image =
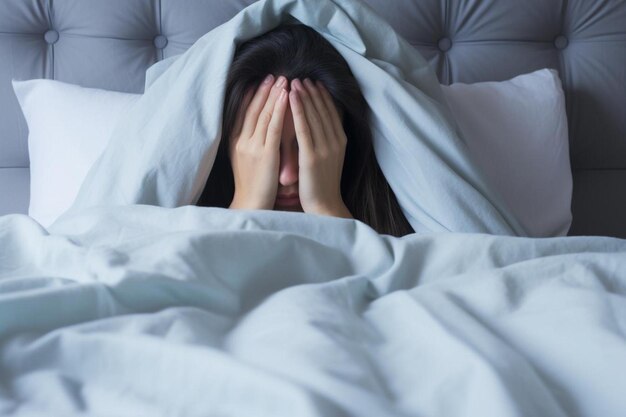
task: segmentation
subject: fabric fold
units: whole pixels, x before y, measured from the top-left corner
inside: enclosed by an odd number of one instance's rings
[[[335,47],[347,62],[358,81],[370,109],[375,153],[382,171],[394,192],[407,219],[416,232],[454,231],[526,236],[526,232],[499,196],[488,187],[479,168],[471,162],[459,130],[445,101],[435,73],[422,56],[385,21],[364,3],[351,0],[261,0],[245,8],[230,20],[205,34],[184,53],[157,64],[147,71],[145,93],[117,125],[106,150],[89,172],[72,207],[66,215],[88,207],[142,204],[171,207],[193,204],[198,200],[215,159],[220,139],[225,82],[237,46],[280,25],[299,22],[316,30]]]

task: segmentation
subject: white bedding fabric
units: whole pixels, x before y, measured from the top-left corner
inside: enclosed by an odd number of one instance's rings
[[[621,417],[626,407],[623,384],[626,373],[626,240],[610,238],[578,237],[538,239],[472,234],[440,233],[396,238],[378,234],[359,221],[298,213],[232,210],[189,206],[173,209],[145,206],[94,209],[55,224],[50,235],[26,215],[0,217],[0,376],[0,414],[15,416],[357,416],[480,416]]]

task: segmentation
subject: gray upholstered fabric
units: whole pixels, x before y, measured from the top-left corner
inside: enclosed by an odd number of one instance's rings
[[[30,177],[28,168],[0,168],[0,198],[2,210],[6,213],[21,213],[28,209],[29,195],[28,193]]]
[[[626,0],[366,0],[369,4],[413,44],[429,61],[443,83],[497,81],[545,67],[558,69],[564,84],[569,121],[572,166],[574,171],[573,224],[570,234],[598,234],[626,237]],[[146,68],[158,60],[184,52],[200,36],[231,17],[253,0],[1,0],[0,5],[0,166],[0,214],[28,211],[28,176],[27,126],[11,87],[10,79],[51,78],[80,85],[129,92],[142,92]]]

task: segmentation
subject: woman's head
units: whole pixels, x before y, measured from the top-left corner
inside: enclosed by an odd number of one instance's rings
[[[344,164],[341,176],[341,194],[345,204],[355,218],[365,222],[381,233],[399,236],[413,232],[401,211],[394,195],[378,166],[373,150],[372,135],[369,123],[369,109],[362,95],[358,84],[345,60],[318,32],[304,25],[284,25],[242,44],[238,47],[228,75],[225,98],[221,140],[217,156],[199,205],[228,207],[234,195],[234,181],[229,158],[229,144],[233,136],[237,119],[246,108],[254,91],[268,74],[285,77],[289,80],[309,78],[313,81],[320,81],[331,95],[340,116],[347,139]],[[281,146],[281,159],[279,175],[278,194],[297,193],[298,175],[298,151],[292,113],[288,108],[285,116]]]

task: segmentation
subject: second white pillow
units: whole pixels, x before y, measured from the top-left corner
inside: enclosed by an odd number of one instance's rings
[[[557,71],[553,69],[543,69],[528,74],[524,74],[505,81],[468,84],[458,83],[442,87],[449,105],[469,148],[471,158],[482,168],[495,192],[499,193],[531,237],[567,236],[572,221],[571,204],[573,184],[569,153],[568,128],[564,94]]]

